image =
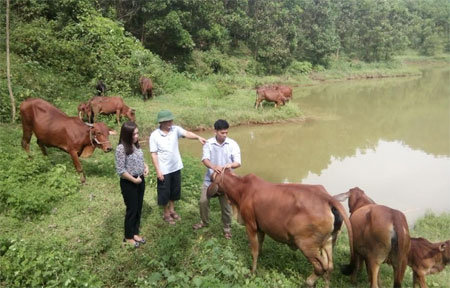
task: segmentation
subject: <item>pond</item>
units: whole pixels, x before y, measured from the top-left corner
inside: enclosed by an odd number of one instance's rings
[[[416,77],[336,82],[318,86],[294,88],[294,100],[305,112],[305,120],[279,124],[232,127],[228,135],[240,144],[242,157],[242,167],[235,171],[240,175],[253,173],[271,182],[284,182],[312,184],[323,184],[331,195],[345,192],[354,187],[359,187],[376,202],[404,212],[410,224],[430,210],[437,214],[450,211],[450,68],[425,69],[422,76]],[[181,141],[181,152],[201,158],[201,149],[197,141]],[[213,131],[198,133],[206,138],[213,137]],[[266,109],[274,109],[266,105]]]

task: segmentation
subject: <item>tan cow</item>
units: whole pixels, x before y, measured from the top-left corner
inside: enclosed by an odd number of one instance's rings
[[[140,88],[141,89],[141,93],[143,96],[144,101],[152,97],[153,95],[153,84],[151,79],[144,76],[141,76],[139,80]]]
[[[393,266],[394,274],[394,287],[401,287],[408,260],[407,258],[410,247],[410,241],[408,225],[404,214],[401,212],[382,205],[378,205],[371,199],[359,188],[352,188],[348,192],[333,196],[341,202],[347,199],[351,215],[350,219],[353,231],[353,237],[355,253],[355,261],[350,264],[344,274],[351,274],[352,283],[356,283],[356,276],[363,259],[365,261],[370,283],[372,288],[379,288],[379,272],[380,266],[383,262],[387,262]]]
[[[450,239],[444,242],[432,243],[424,238],[411,238],[411,248],[408,257],[408,265],[413,269],[413,285],[415,288],[418,284],[422,288],[427,288],[425,280],[426,275],[434,274],[440,272],[446,268],[444,267],[450,263]]]
[[[89,114],[89,119],[92,119],[92,113],[93,115],[93,122],[96,122],[96,119],[99,114],[109,115],[115,113],[118,125],[120,125],[120,116],[126,116],[129,120],[134,121],[136,120],[135,114],[135,110],[130,108],[126,105],[121,97],[117,96],[108,97],[102,96],[94,96],[89,102],[90,109]]]
[[[306,282],[311,288],[321,275],[326,283],[326,287],[329,287],[330,276],[333,269],[332,249],[343,222],[346,224],[349,236],[350,250],[353,258],[352,237],[352,228],[343,206],[326,191],[323,186],[317,185],[287,184],[276,184],[268,182],[252,174],[241,177],[234,174],[227,168],[223,173],[212,175],[213,182],[208,188],[208,198],[216,195],[225,193],[230,202],[237,207],[241,218],[245,224],[253,258],[252,272],[256,272],[257,259],[262,247],[265,234],[277,241],[286,244],[293,249],[299,249],[305,256],[314,268],[312,274],[308,277]]]
[[[260,105],[262,108],[262,101],[264,100],[268,102],[274,102],[275,104],[275,109],[279,106],[284,105],[287,100],[286,98],[281,91],[272,87],[265,87],[261,88],[256,89],[256,96],[255,107],[257,110]]]
[[[70,117],[46,101],[38,98],[31,98],[22,102],[20,106],[20,111],[23,131],[22,146],[29,155],[30,149],[30,142],[33,132],[35,135],[39,146],[43,154],[47,155],[46,147],[57,147],[71,155],[72,160],[77,172],[81,174],[81,182],[85,183],[85,175],[78,156],[89,157],[98,146],[105,152],[112,151],[112,147],[109,141],[109,135],[111,131],[104,123],[86,124],[77,117]]]

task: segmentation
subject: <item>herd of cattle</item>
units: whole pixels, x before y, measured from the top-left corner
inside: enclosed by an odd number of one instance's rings
[[[354,188],[345,193],[332,196],[320,185],[290,184],[277,184],[268,182],[252,174],[240,177],[228,169],[219,175],[213,173],[213,182],[208,189],[208,198],[218,194],[225,194],[238,212],[239,218],[246,228],[253,259],[252,272],[256,272],[257,260],[266,234],[275,240],[289,245],[293,249],[299,249],[313,266],[313,271],[305,283],[311,288],[319,277],[323,277],[328,288],[333,268],[333,259],[332,250],[344,221],[347,228],[350,251],[350,264],[345,267],[343,274],[351,274],[351,282],[356,283],[356,275],[362,263],[365,262],[371,288],[380,287],[379,272],[381,263],[387,263],[393,266],[394,274],[394,287],[401,287],[407,264],[412,268],[414,286],[427,287],[424,276],[442,271],[450,261],[450,240],[434,244],[423,238],[410,238],[406,217],[402,212],[376,203],[358,188]],[[114,132],[103,123],[95,121],[96,115],[116,113],[118,124],[121,116],[125,116],[135,122],[134,110],[125,105],[121,97],[105,97],[106,86],[100,81],[97,86],[99,94],[78,106],[79,117],[71,117],[66,114],[45,100],[33,98],[21,102],[20,109],[23,130],[22,147],[30,153],[30,142],[33,132],[43,154],[47,156],[46,147],[57,147],[70,154],[76,170],[81,176],[81,182],[85,183],[85,174],[78,157],[89,157],[96,148],[101,148],[105,153],[113,150],[108,136]],[[275,102],[276,107],[292,99],[292,88],[280,85],[257,87],[256,109],[263,100]],[[140,78],[141,90],[145,99],[151,96],[152,83]],[[348,200],[350,218],[340,202]],[[92,123],[82,122],[84,114]]]
[[[294,250],[299,249],[313,266],[313,271],[306,281],[307,286],[312,288],[319,277],[323,277],[326,287],[329,287],[330,276],[333,269],[332,250],[343,222],[347,228],[351,258],[350,264],[344,268],[343,274],[351,274],[351,283],[356,284],[356,276],[361,264],[365,262],[371,288],[380,287],[379,272],[381,263],[387,263],[393,266],[394,274],[394,287],[401,287],[407,264],[412,268],[414,286],[419,284],[421,288],[427,287],[424,276],[442,271],[450,261],[450,240],[434,244],[423,238],[411,238],[405,216],[402,212],[376,203],[359,188],[354,188],[345,193],[332,196],[320,185],[290,184],[277,184],[268,182],[252,174],[241,177],[234,174],[229,168],[218,176],[215,172],[212,176],[213,183],[208,187],[207,197],[224,194],[238,212],[238,221],[245,225],[253,259],[252,272],[255,272],[258,257],[266,234],[278,242],[285,243]],[[350,214],[349,218],[340,202],[348,200]]]

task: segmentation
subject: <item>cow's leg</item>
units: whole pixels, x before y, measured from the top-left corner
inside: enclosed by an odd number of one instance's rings
[[[425,277],[424,273],[415,273],[414,271],[413,276],[413,287],[415,287],[419,286],[421,288],[428,288],[427,283],[426,285]]]
[[[120,110],[116,110],[116,117],[118,125],[120,126],[120,114],[121,114]]]
[[[257,265],[257,261],[259,253],[259,244],[257,232],[256,228],[250,227],[253,226],[257,226],[255,225],[248,225],[247,223],[246,227],[247,233],[251,248],[251,252],[253,260],[252,264],[252,268],[251,273],[255,273]]]
[[[30,152],[30,143],[32,135],[32,130],[30,126],[25,124],[22,124],[23,128],[23,135],[21,143],[24,150],[29,154]]]
[[[72,157],[73,163],[77,172],[80,174],[81,174],[80,179],[81,183],[85,183],[85,174],[82,168],[81,163],[79,159],[78,155],[76,151],[73,150],[69,152],[70,156]]]
[[[355,253],[355,265],[351,274],[350,280],[352,284],[356,285],[357,281],[356,281],[359,270],[361,265],[362,259],[361,255],[357,253]]]
[[[380,265],[373,257],[366,257],[365,259],[368,277],[369,277],[370,287],[373,288],[378,288],[378,276]]]
[[[262,251],[262,247],[265,236],[265,233],[261,231],[258,231],[257,237],[258,235],[259,249],[259,253],[263,252]]]
[[[47,156],[48,154],[45,146],[38,138],[37,143],[39,146],[43,154],[43,155]]]
[[[313,266],[314,269],[311,275],[307,277],[306,283],[308,287],[314,287],[315,283],[319,277],[325,273],[325,267],[329,267],[326,261],[321,255],[321,249],[317,245],[312,239],[296,239],[295,243],[296,243],[297,247],[301,250],[304,255]]]
[[[333,257],[332,253],[333,243],[333,239],[331,235],[329,239],[322,250],[322,254],[326,259],[325,263],[329,264],[328,265],[328,266],[324,275],[324,279],[326,284],[325,287],[329,287],[330,280],[331,276],[331,274],[334,268],[333,263]]]

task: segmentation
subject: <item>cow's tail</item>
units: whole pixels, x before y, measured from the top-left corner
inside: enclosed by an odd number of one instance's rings
[[[349,265],[345,265],[342,269],[342,273],[348,275],[350,275],[351,272],[355,266],[355,260],[353,242],[353,233],[351,223],[347,214],[342,204],[338,201],[332,197],[330,199],[330,203],[333,208],[337,210],[343,219],[345,224],[347,228],[349,243],[350,250],[351,256],[351,260]]]
[[[394,287],[401,287],[401,283],[403,279],[407,264],[407,256],[409,253],[410,248],[410,244],[409,231],[405,216],[400,212],[395,211],[398,213],[393,213],[393,224],[395,233],[391,239],[391,249],[394,249],[395,253],[395,258],[397,263],[393,263],[396,267],[394,277]]]

